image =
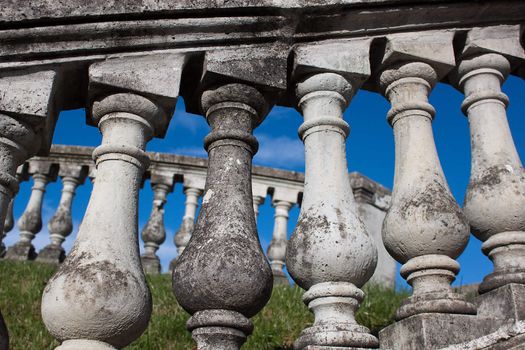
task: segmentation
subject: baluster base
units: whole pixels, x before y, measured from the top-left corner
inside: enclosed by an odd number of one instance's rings
[[[191,331],[193,339],[196,341],[198,350],[239,350],[253,329],[251,321],[238,312],[227,310],[206,310],[197,312],[188,320],[187,329]]]
[[[64,249],[60,246],[49,244],[42,249],[38,254],[36,261],[39,262],[57,265],[63,262],[66,256]]]
[[[480,294],[484,294],[488,292],[502,288],[510,284],[516,284],[525,285],[525,271],[521,269],[517,269],[513,270],[511,269],[502,271],[494,272],[486,276],[483,280],[478,289]]]
[[[291,284],[290,283],[284,271],[280,270],[272,270],[273,276],[273,282],[274,286],[277,285],[284,285],[288,286]]]
[[[452,292],[435,292],[431,293],[426,293],[418,295],[414,295],[406,299],[397,311],[394,318],[398,321],[418,314],[429,313],[457,314],[472,315],[476,315],[476,309],[474,305],[466,301],[464,296],[458,293]]]
[[[479,293],[482,294],[496,289],[512,283],[519,284],[525,284],[525,232],[521,231],[508,231],[496,234],[487,239],[482,245],[482,251],[494,262],[494,271],[490,274],[486,276],[479,287]]]
[[[94,340],[75,339],[73,340],[68,340],[64,341],[61,345],[54,349],[56,350],[116,350],[118,349],[107,343]]]
[[[315,349],[374,349],[379,347],[378,339],[372,335],[367,327],[357,324],[354,317],[355,313],[364,297],[364,293],[353,284],[345,282],[324,282],[312,286],[303,296],[303,300],[308,306],[315,316],[315,320],[314,325],[303,330],[299,337],[294,344],[294,349],[298,350]]]
[[[374,349],[378,348],[378,342],[377,338],[370,334],[368,328],[356,324],[352,325],[347,323],[332,323],[323,325],[313,326],[305,329],[294,343],[294,350],[335,349],[353,350],[356,349]]]
[[[6,251],[5,259],[10,260],[22,261],[33,260],[37,259],[37,254],[33,245],[29,242],[19,242],[14,245],[8,248],[7,253]]]
[[[152,256],[148,255],[142,255],[141,258],[141,262],[143,269],[146,274],[160,274],[161,270],[161,266],[159,258],[155,255]]]

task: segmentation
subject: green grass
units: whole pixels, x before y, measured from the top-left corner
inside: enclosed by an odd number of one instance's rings
[[[11,350],[46,349],[54,349],[58,344],[47,332],[40,318],[40,297],[47,281],[53,274],[54,268],[47,265],[29,262],[23,263],[0,260],[0,307],[10,332]],[[254,332],[248,339],[243,349],[263,350],[292,349],[293,342],[304,328],[312,324],[313,317],[301,300],[303,291],[299,288],[279,286],[274,289],[270,302],[253,320],[255,328]],[[171,281],[168,275],[147,276],[153,299],[153,314],[147,331],[127,349],[156,350],[161,349],[165,350],[194,349],[195,345],[185,328],[185,324],[189,316],[177,303],[171,291]],[[407,293],[399,293],[376,286],[368,286],[364,289],[367,294],[357,315],[357,321],[370,328],[374,334],[393,321],[393,314]]]

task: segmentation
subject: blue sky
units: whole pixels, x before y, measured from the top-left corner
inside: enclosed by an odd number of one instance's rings
[[[347,152],[349,171],[358,171],[389,188],[393,187],[394,147],[392,131],[385,118],[390,105],[381,95],[360,90],[345,113],[345,120],[351,125],[351,132],[347,142]],[[429,97],[437,112],[433,127],[437,148],[444,171],[455,198],[462,204],[469,177],[470,165],[470,147],[468,123],[460,110],[463,95],[449,85],[439,84]],[[297,130],[302,121],[301,116],[292,108],[275,107],[255,133],[260,143],[260,149],[254,160],[254,164],[304,172],[304,161],[303,146],[297,136]],[[202,143],[209,129],[203,117],[185,113],[184,100],[180,99],[165,138],[152,140],[148,145],[147,151],[167,152],[195,156],[206,156]],[[58,144],[97,146],[102,138],[98,129],[85,124],[85,114],[83,110],[61,112],[53,143]],[[525,82],[519,78],[509,77],[502,90],[510,97],[508,117],[516,146],[521,158],[525,159]],[[168,237],[158,253],[165,270],[176,253],[172,238],[182,219],[185,199],[179,183],[167,198],[165,223]],[[490,261],[480,252],[480,241],[471,236],[469,244],[459,259],[461,270],[455,284],[468,284],[478,282],[493,269]],[[61,185],[58,181],[48,185],[43,208],[44,227],[34,240],[35,246],[39,249],[50,241],[46,226],[58,205]],[[74,231],[65,244],[66,250],[71,246],[86,207],[92,187],[89,181],[79,188],[73,205]],[[260,209],[258,228],[262,246],[265,251],[270,241],[273,227],[273,210],[268,199]],[[140,194],[139,228],[144,226],[150,213],[153,195],[148,180]],[[21,190],[15,202],[15,218],[19,217],[23,211],[30,193],[31,181],[21,184]],[[296,222],[299,210],[295,207],[291,212],[288,230],[290,235]],[[12,245],[19,237],[16,228],[10,232],[5,240],[7,246]],[[403,279],[398,275],[397,280],[403,286]]]

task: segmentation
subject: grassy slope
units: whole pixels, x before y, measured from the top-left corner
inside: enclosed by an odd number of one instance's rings
[[[53,273],[54,267],[35,263],[24,263],[10,262],[1,260],[0,265],[0,307],[10,331],[11,343],[11,350],[52,349],[59,344],[47,333],[40,317],[40,297],[46,282]],[[292,349],[293,340],[298,336],[302,329],[311,324],[312,316],[301,300],[302,290],[298,288],[276,287],[269,303],[253,320],[256,329],[242,349],[264,350],[277,349]],[[194,349],[194,345],[190,335],[185,329],[185,323],[189,315],[179,307],[171,291],[170,277],[165,275],[147,277],[152,292],[154,307],[151,322],[146,332],[127,349],[158,350]],[[366,288],[367,297],[362,304],[357,317],[358,321],[372,329],[374,333],[392,321],[393,314],[405,295],[373,286]]]

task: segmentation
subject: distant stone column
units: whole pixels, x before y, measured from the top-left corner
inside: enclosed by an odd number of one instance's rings
[[[482,251],[493,261],[495,271],[485,277],[479,288],[481,294],[511,283],[525,284],[525,171],[515,146],[507,120],[506,109],[508,98],[501,90],[501,85],[508,76],[510,69],[509,61],[503,56],[495,53],[483,53],[463,59],[458,67],[459,85],[466,95],[462,107],[463,111],[468,117],[470,127],[472,158],[470,180],[465,198],[464,209],[469,220],[473,234],[483,242]]]
[[[265,99],[259,91],[252,87],[240,84],[228,84],[202,94],[202,106],[212,130],[205,140],[205,146],[209,155],[208,169],[203,200],[191,241],[177,261],[173,275],[173,291],[180,305],[192,315],[187,325],[200,350],[222,349],[233,350],[239,349],[254,328],[249,318],[255,315],[268,301],[272,288],[272,275],[270,267],[259,243],[254,216],[251,178],[252,158],[257,149],[258,143],[251,131],[266,117],[268,106]]]
[[[257,195],[254,195],[253,198],[253,208],[255,216],[256,222],[259,215],[259,209],[260,205],[264,204],[265,200],[265,198]]]
[[[162,243],[164,243],[166,236],[164,221],[164,205],[166,202],[167,193],[171,192],[171,186],[161,183],[152,183],[152,187],[154,192],[154,196],[151,214],[146,225],[141,232],[141,236],[144,243],[144,252],[141,256],[141,262],[145,273],[152,274],[159,274],[161,271],[161,267],[160,260],[156,253]]]
[[[288,225],[289,211],[294,204],[286,201],[275,201],[271,203],[275,209],[274,220],[273,238],[268,248],[267,253],[274,278],[274,285],[279,284],[289,285],[288,279],[283,270],[285,263],[287,239]]]
[[[188,244],[193,232],[195,224],[195,220],[196,210],[198,206],[198,198],[202,195],[203,191],[202,189],[189,187],[185,187],[183,190],[186,198],[185,203],[185,212],[182,221],[181,225],[174,238],[175,244],[177,247],[178,255],[181,255]]]
[[[35,237],[42,229],[42,210],[43,200],[47,184],[56,179],[56,167],[49,163],[35,161],[30,164],[29,172],[32,176],[34,182],[28,203],[22,215],[17,222],[19,230],[20,238],[18,242],[9,248],[6,254],[6,259],[23,261],[36,259],[37,255],[32,242]]]
[[[65,258],[65,251],[62,244],[65,240],[73,231],[72,208],[73,200],[77,187],[83,183],[87,174],[81,166],[75,167],[68,167],[68,169],[60,168],[58,173],[62,175],[62,192],[58,208],[54,215],[47,225],[49,230],[51,243],[42,249],[38,254],[37,261],[55,264],[61,263]]]

